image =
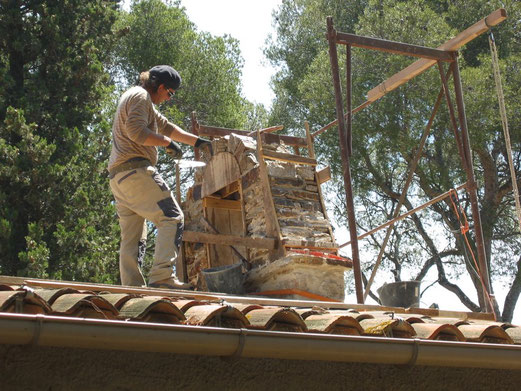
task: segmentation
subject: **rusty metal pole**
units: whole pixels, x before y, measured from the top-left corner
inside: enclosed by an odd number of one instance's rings
[[[338,65],[338,59],[336,45],[336,31],[334,30],[332,17],[327,17],[327,26],[330,58],[336,102],[336,108],[338,120],[338,127],[341,153],[343,170],[344,184],[346,195],[346,202],[351,243],[353,266],[357,303],[362,304],[364,303],[362,282],[359,253],[354,205],[352,190],[352,180],[350,170],[349,155],[349,143],[347,137],[343,110],[342,95]],[[350,74],[350,58],[347,59],[349,71]],[[351,113],[351,107],[348,107],[348,112]],[[351,87],[350,85],[346,88],[350,91]],[[349,114],[348,121],[349,123],[351,118]]]
[[[352,80],[351,49],[351,45],[346,45],[346,128],[347,148],[348,156],[351,157],[352,155]]]
[[[484,286],[488,292],[483,292],[483,299],[485,306],[486,312],[493,312],[493,308],[491,308],[490,302],[487,297],[487,293],[491,292],[491,288],[489,276],[489,272],[484,243],[477,193],[477,186],[473,170],[473,166],[465,111],[465,107],[463,97],[462,86],[457,57],[456,56],[453,71],[453,77],[457,108],[461,131],[461,139],[466,162],[464,162],[467,178],[468,187],[467,189],[471,202],[471,206],[478,257],[478,262]]]

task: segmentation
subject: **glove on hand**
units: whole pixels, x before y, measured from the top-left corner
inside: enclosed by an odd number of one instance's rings
[[[167,154],[168,154],[174,159],[180,159],[182,156],[182,151],[180,147],[176,142],[172,141],[171,141],[169,145],[165,148]]]
[[[198,138],[194,146],[196,148],[203,148],[207,147],[209,151],[211,156],[213,156],[213,149],[211,141],[202,138]]]

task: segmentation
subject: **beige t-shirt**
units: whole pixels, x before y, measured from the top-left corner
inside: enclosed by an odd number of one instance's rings
[[[112,130],[112,148],[108,166],[109,170],[127,161],[132,158],[141,157],[148,159],[154,166],[157,162],[157,147],[153,146],[144,146],[143,143],[151,133],[160,133],[169,137],[174,129],[173,124],[168,122],[166,118],[156,110],[149,94],[143,87],[137,86],[129,89],[121,96],[117,110],[115,114]]]

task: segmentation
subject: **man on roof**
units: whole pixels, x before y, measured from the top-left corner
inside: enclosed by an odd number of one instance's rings
[[[196,147],[211,146],[210,142],[189,133],[167,120],[154,106],[171,99],[181,84],[181,78],[178,72],[168,65],[158,65],[140,74],[139,85],[131,88],[122,95],[114,118],[112,130],[112,148],[108,166],[111,190],[114,196],[121,229],[120,260],[120,275],[122,285],[139,286],[147,286],[140,267],[144,258],[147,232],[146,220],[151,221],[157,228],[154,259],[149,278],[149,287],[176,289],[190,289],[191,285],[179,281],[176,275],[175,266],[180,249],[184,224],[184,216],[171,191],[155,167],[158,154],[157,147],[166,147],[166,152],[176,159],[180,159],[182,152],[176,141]]]

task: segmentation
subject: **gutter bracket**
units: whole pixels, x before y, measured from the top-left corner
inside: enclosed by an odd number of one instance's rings
[[[33,337],[30,343],[31,346],[38,346],[38,342],[40,337],[43,326],[43,324],[44,316],[40,314],[37,314],[35,318],[36,322],[35,323],[35,328]]]
[[[415,366],[415,364],[416,364],[419,352],[419,345],[420,339],[416,338],[414,338],[413,341],[413,350],[411,358],[406,365],[409,366]]]
[[[234,361],[238,360],[241,356],[245,345],[245,340],[248,330],[244,328],[240,328],[239,339],[237,348],[234,353],[229,356],[221,356],[221,359],[227,361]]]

